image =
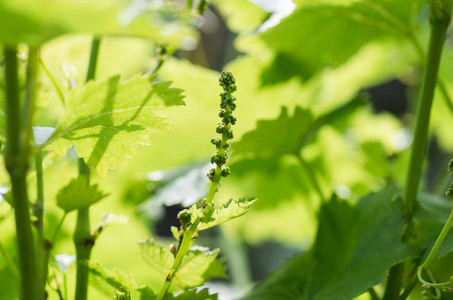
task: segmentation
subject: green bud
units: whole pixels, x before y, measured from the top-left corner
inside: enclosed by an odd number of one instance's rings
[[[183,210],[178,213],[177,219],[178,218],[180,220],[182,225],[186,225],[190,223],[192,214],[186,209]]]
[[[176,255],[177,251],[177,247],[176,244],[172,243],[169,247],[169,251],[174,255]]]
[[[452,183],[448,189],[446,193],[446,196],[450,198],[450,200],[452,200],[453,202],[453,181]]]
[[[207,223],[214,220],[212,217],[213,213],[215,212],[215,208],[213,204],[211,203],[207,204],[206,204],[203,209],[203,217],[199,220],[204,223]]]
[[[221,143],[221,138],[217,137],[212,139],[211,138],[211,143],[217,146],[218,147]]]
[[[213,181],[215,174],[215,168],[213,168],[207,173],[207,177],[208,177],[210,181]]]
[[[448,166],[448,171],[453,173],[453,159],[449,161]]]
[[[222,134],[224,130],[225,126],[223,123],[219,123],[216,128],[216,132],[220,134]]]
[[[229,149],[230,145],[229,143],[225,143],[223,146],[224,149]]]
[[[226,132],[227,139],[229,139],[230,140],[234,138],[233,132],[230,130]]]
[[[223,166],[221,170],[220,176],[221,175],[223,177],[228,177],[226,176],[230,175],[230,168],[227,166]]]

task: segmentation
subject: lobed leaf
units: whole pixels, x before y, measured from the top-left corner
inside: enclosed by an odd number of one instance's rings
[[[73,179],[68,185],[61,189],[57,195],[57,205],[65,211],[65,213],[82,208],[87,207],[97,202],[103,198],[107,196],[107,195],[98,190],[97,185],[93,185],[89,186],[87,176],[82,175],[77,178]]]
[[[209,290],[207,289],[203,289],[199,291],[198,292],[195,288],[194,290],[186,291],[182,293],[178,294],[178,296],[174,297],[167,297],[166,299],[170,300],[174,299],[175,300],[218,300],[218,295],[216,294],[209,294]]]
[[[226,278],[225,269],[224,264],[223,266],[224,259],[220,260],[216,259],[220,250],[216,249],[211,251],[207,248],[199,247],[191,247],[186,255],[183,259],[179,268],[174,277],[174,284],[180,288],[184,289],[188,289],[202,285],[205,281],[215,277],[222,278]],[[144,241],[140,241],[139,244],[144,260],[152,267],[161,271],[162,277],[166,276],[173,264],[174,260],[174,256],[169,250],[164,248],[153,240],[148,240]]]
[[[198,217],[202,220],[198,228],[199,231],[207,229],[229,221],[233,219],[237,218],[245,214],[250,208],[253,203],[257,201],[257,199],[249,198],[240,198],[239,200],[235,200],[231,199],[221,207],[215,207],[214,211],[208,220],[204,221],[205,218],[204,213],[205,209],[201,208],[196,210],[196,205],[192,206],[189,210],[191,214],[191,221],[193,224]]]
[[[334,196],[331,201],[322,205],[319,217],[319,226],[315,243],[311,250],[288,261],[284,266],[268,276],[261,285],[247,295],[244,299],[314,299],[318,300],[329,299],[348,300],[366,292],[368,288],[376,285],[385,280],[387,270],[393,265],[416,253],[417,249],[403,243],[400,238],[404,230],[404,218],[397,203],[394,199],[398,192],[395,188],[390,187],[361,199],[355,208]]]
[[[54,133],[42,146],[47,150],[52,150],[61,155],[65,154],[68,148],[74,146],[79,156],[85,159],[87,165],[95,168],[102,177],[109,169],[114,168],[118,162],[123,160],[127,157],[134,157],[136,149],[139,144],[150,144],[149,132],[154,129],[168,129],[169,125],[164,117],[156,113],[161,109],[172,106],[184,104],[181,94],[182,90],[170,87],[170,82],[151,82],[151,77],[136,75],[127,81],[120,82],[118,76],[96,81],[91,81],[82,88],[71,90],[66,105],[66,110],[59,122]]]
[[[125,300],[132,299],[138,299],[137,296],[138,294],[140,300],[152,300],[156,299],[156,296],[152,290],[148,286],[144,286],[138,287],[133,276],[121,270],[115,268],[111,271],[104,267],[97,261],[88,261],[87,264],[89,269],[92,274],[100,278],[110,286],[114,289],[115,296],[116,298]]]
[[[87,261],[88,267],[91,273],[101,278],[110,285],[118,291],[130,291],[138,288],[134,278],[129,274],[125,273],[125,272],[118,269],[114,269],[111,271],[102,266],[99,262],[95,261]]]

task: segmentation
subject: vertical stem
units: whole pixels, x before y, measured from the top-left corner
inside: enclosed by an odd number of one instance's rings
[[[403,197],[404,205],[404,210],[407,227],[403,237],[403,241],[407,241],[412,237],[413,219],[413,208],[416,201],[416,197],[419,187],[419,183],[422,171],[428,135],[429,122],[434,93],[437,82],[439,66],[447,28],[450,21],[451,11],[451,3],[447,4],[450,0],[438,1],[440,2],[430,1],[430,21],[431,25],[429,42],[428,53],[421,89],[419,96],[417,110],[413,144],[412,142],[410,161],[406,179],[405,188]],[[383,300],[397,299],[401,290],[404,273],[404,262],[391,268]],[[444,3],[447,10],[442,11]]]
[[[44,190],[43,179],[42,156],[42,152],[40,148],[37,148],[35,154],[35,160],[37,183],[37,200],[34,206],[34,213],[36,217],[36,222],[38,243],[37,256],[39,260],[39,266],[41,274],[41,280],[44,287],[46,282],[47,276],[47,268],[49,250],[51,245],[48,245],[45,240],[44,233]]]
[[[90,257],[92,249],[94,245],[94,240],[91,234],[89,215],[89,208],[78,209],[76,226],[73,238],[76,249],[77,261],[76,291],[75,298],[77,300],[86,300],[88,293],[88,287],[89,269],[85,263]],[[93,38],[91,48],[90,59],[87,74],[86,81],[94,79],[96,71],[98,55],[100,46],[100,39],[96,38]],[[79,176],[87,176],[87,184],[89,184],[90,174],[90,170],[82,158],[79,158]]]
[[[86,81],[93,80],[95,77],[97,65],[98,57],[100,46],[100,39],[98,38],[93,38],[91,46],[90,58],[87,72]]]
[[[187,0],[186,4],[187,10],[191,11],[192,7],[193,0]]]
[[[31,121],[34,108],[34,99],[35,91],[29,89],[34,89],[36,78],[36,61],[37,53],[35,49],[30,49],[29,59],[27,70],[26,97],[24,103],[23,113],[21,117],[18,83],[17,64],[16,50],[12,47],[6,47],[4,51],[5,63],[5,84],[7,140],[5,154],[5,164],[11,179],[11,186],[14,202],[14,206],[19,262],[19,269],[21,277],[20,284],[20,299],[29,300],[41,300],[44,296],[43,286],[41,285],[36,254],[29,209],[29,203],[26,180],[29,157],[31,129]]]

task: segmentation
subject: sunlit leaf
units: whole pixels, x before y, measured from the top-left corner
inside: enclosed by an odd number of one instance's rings
[[[88,180],[86,176],[82,175],[77,178],[72,180],[69,184],[60,190],[57,196],[57,205],[61,208],[67,213],[74,210],[87,207],[99,201],[107,195],[98,190],[97,185],[88,185]]]
[[[201,208],[197,209],[195,205],[190,208],[189,211],[191,214],[191,222],[193,223],[199,217],[202,221],[197,230],[204,230],[218,225],[239,217],[243,215],[250,209],[252,204],[258,200],[251,198],[240,198],[242,199],[235,200],[231,199],[226,203],[222,206],[218,207],[213,206],[213,212],[210,216],[209,220],[205,220],[204,212],[206,209]]]
[[[95,261],[88,261],[88,267],[90,272],[106,281],[110,285],[118,291],[127,290],[125,291],[130,291],[138,288],[137,284],[132,276],[132,275],[126,273],[118,269],[114,269],[111,271],[102,266],[99,262]]]
[[[2,22],[0,29],[0,41],[6,44],[26,43],[30,45],[37,46],[51,39],[64,34],[75,33],[84,33],[98,36],[105,35],[124,35],[141,36],[157,40],[162,40],[173,43],[180,43],[185,36],[191,33],[187,26],[188,18],[178,12],[175,7],[168,5],[162,5],[158,7],[151,5],[143,5],[143,2],[135,1],[118,1],[112,0],[99,2],[95,1],[68,1],[60,0],[56,1],[46,0],[7,0],[0,3],[0,18]]]
[[[216,259],[220,250],[216,249],[211,251],[207,248],[199,247],[191,247],[183,259],[179,268],[174,276],[174,284],[180,288],[187,289],[202,285],[206,281],[213,277],[226,278],[225,269],[223,265],[223,260],[218,260]],[[174,261],[174,256],[168,249],[164,249],[163,247],[152,240],[147,240],[145,241],[140,241],[139,244],[144,260],[152,267],[159,270],[162,274],[162,278],[166,277]]]
[[[120,82],[118,76],[98,81],[92,81],[80,89],[75,89],[70,92],[67,102],[67,107],[57,126],[56,130],[44,146],[46,150],[52,150],[63,156],[73,144],[79,156],[85,159],[87,165],[95,167],[102,177],[109,168],[114,168],[118,162],[123,160],[127,157],[135,157],[136,149],[139,144],[150,144],[149,134],[152,129],[168,129],[169,125],[164,117],[156,113],[162,109],[170,106],[183,105],[181,90],[170,87],[170,82],[151,82],[150,77],[137,75],[127,81]]]

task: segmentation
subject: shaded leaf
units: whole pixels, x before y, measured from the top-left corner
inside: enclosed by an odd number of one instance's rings
[[[383,0],[371,1],[365,0],[361,1],[354,1],[349,5],[339,5],[319,4],[300,6],[301,8],[285,19],[277,26],[266,31],[260,36],[277,54],[273,67],[277,66],[280,60],[284,58],[290,69],[292,64],[292,74],[307,78],[321,70],[326,66],[337,67],[345,62],[366,44],[379,39],[390,37],[404,38],[412,26],[414,14],[418,14],[424,2],[419,0],[387,1]],[[294,38],[294,32],[297,32],[297,38]]]
[[[313,117],[309,110],[298,107],[296,107],[293,117],[288,116],[288,111],[286,107],[282,107],[281,112],[278,118],[274,120],[258,120],[256,129],[245,134],[240,142],[234,144],[235,154],[243,155],[252,154],[259,157],[276,157],[291,153],[298,153],[302,139],[307,133],[313,121]]]
[[[73,179],[68,185],[61,189],[57,195],[57,205],[61,208],[67,213],[74,210],[87,207],[97,202],[103,198],[107,195],[98,190],[97,185],[93,185],[89,186],[87,176],[82,175],[77,178]]]
[[[118,76],[90,82],[80,89],[74,89],[70,92],[65,113],[61,118],[54,133],[44,145],[46,150],[52,150],[63,156],[72,144],[77,151],[79,157],[83,157],[88,165],[95,168],[102,177],[108,169],[115,167],[118,162],[123,160],[127,157],[134,157],[136,149],[139,144],[150,144],[149,133],[152,129],[168,129],[169,125],[164,117],[156,112],[166,107],[184,104],[181,94],[181,90],[170,87],[170,82],[156,82],[152,83],[150,77],[136,75],[127,81],[120,82]]]
[[[404,219],[398,204],[394,199],[398,192],[395,188],[389,187],[375,194],[362,198],[355,208],[335,197],[323,205],[320,212],[320,221],[316,241],[312,249],[308,252],[290,260],[284,266],[273,273],[259,286],[243,299],[334,299],[345,300],[353,298],[365,292],[369,288],[385,280],[387,271],[390,267],[414,253],[415,249],[401,242],[400,238],[404,230]]]

